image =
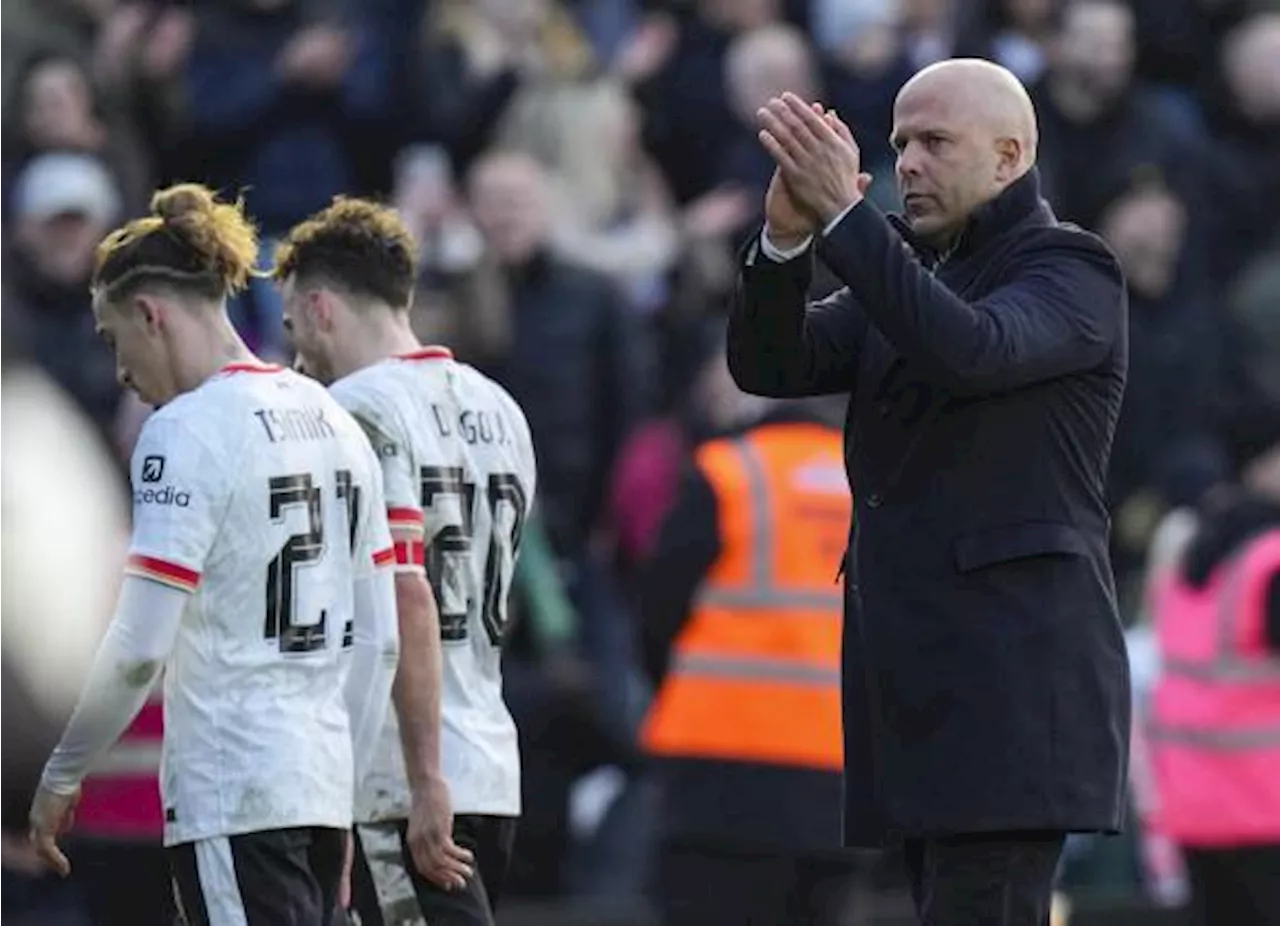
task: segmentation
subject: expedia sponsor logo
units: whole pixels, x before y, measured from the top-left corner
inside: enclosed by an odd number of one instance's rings
[[[147,488],[134,491],[133,496],[135,505],[155,505],[162,506],[189,507],[192,495],[188,491],[176,489],[172,486],[165,486],[161,488]]]

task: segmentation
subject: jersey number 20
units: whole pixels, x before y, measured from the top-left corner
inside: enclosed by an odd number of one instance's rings
[[[422,507],[430,510],[446,498],[455,498],[460,511],[460,519],[441,528],[428,542],[427,573],[438,600],[442,639],[448,643],[467,639],[468,619],[476,594],[470,556],[476,538],[473,509],[477,486],[466,480],[462,467],[424,466],[420,471]],[[499,647],[502,643],[511,573],[527,510],[527,497],[519,478],[510,473],[495,473],[488,476],[484,498],[489,510],[490,533],[487,542],[480,613],[486,633],[492,645]],[[500,515],[504,506],[510,506],[511,516],[508,531],[500,530]]]

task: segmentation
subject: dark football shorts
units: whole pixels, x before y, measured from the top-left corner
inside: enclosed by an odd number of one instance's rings
[[[173,846],[166,850],[173,878],[177,903],[186,926],[278,926],[285,923],[312,926],[328,926],[332,921],[345,854],[345,830],[317,827],[305,827],[262,831],[226,837],[216,837]]]
[[[463,889],[447,891],[426,880],[416,871],[406,839],[407,821],[401,820],[357,825],[351,896],[362,926],[426,926],[494,926],[494,915],[512,853],[517,823],[514,817],[459,815],[454,818],[454,841],[475,856],[474,873]]]

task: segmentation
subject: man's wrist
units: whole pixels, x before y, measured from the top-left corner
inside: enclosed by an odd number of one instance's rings
[[[823,219],[822,232],[821,232],[824,237],[830,234],[833,229],[854,209],[863,202],[865,198],[862,194],[858,194],[852,201],[828,217]]]
[[[422,769],[407,772],[410,789],[415,795],[419,792],[445,783],[444,775],[437,769]]]
[[[806,251],[812,240],[812,235],[789,235],[779,238],[769,227],[767,222],[760,236],[761,251],[769,260],[776,262],[785,262],[797,257]]]
[[[808,242],[812,237],[812,232],[793,233],[782,233],[775,230],[766,223],[764,233],[773,247],[780,251],[789,251],[801,246]]]

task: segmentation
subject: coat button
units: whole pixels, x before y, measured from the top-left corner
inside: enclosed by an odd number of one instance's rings
[[[877,493],[872,493],[867,498],[867,506],[874,509],[880,507],[882,503],[882,497]]]

